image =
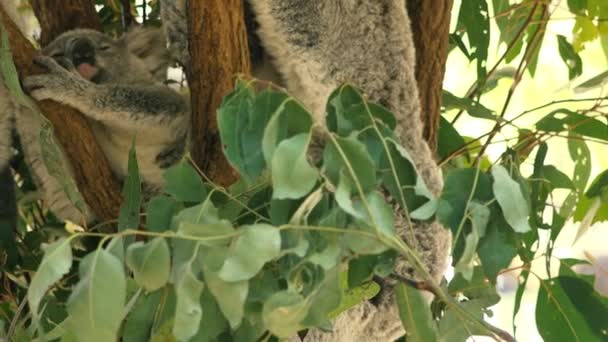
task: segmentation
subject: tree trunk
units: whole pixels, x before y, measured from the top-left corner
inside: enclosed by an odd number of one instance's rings
[[[40,24],[41,29],[40,46],[45,46],[60,34],[66,31],[77,28],[87,28],[97,30],[101,30],[101,23],[96,13],[93,0],[31,0],[31,5]]]
[[[235,77],[240,74],[250,75],[250,63],[242,0],[188,0],[188,11],[189,49],[191,60],[187,73],[191,95],[192,111],[192,143],[191,150],[194,161],[210,179],[223,186],[229,185],[237,179],[237,175],[222,153],[216,117],[216,111],[222,100],[234,87]]]
[[[121,202],[120,187],[110,168],[106,158],[83,115],[73,108],[52,101],[46,100],[37,102],[38,107],[45,116],[53,125],[55,136],[62,147],[71,164],[77,186],[86,202],[100,220],[111,220],[117,217]],[[46,72],[32,63],[34,56],[39,53],[22,34],[12,21],[2,6],[0,6],[0,20],[8,34],[8,38],[14,61],[21,79],[27,76]],[[54,2],[55,7],[49,7],[45,16],[52,18],[52,13],[66,12],[66,8]],[[52,29],[53,34],[59,34],[55,27],[68,27],[68,24],[51,24],[52,20],[41,19],[41,23],[48,22]],[[73,18],[69,15],[61,15],[60,18]],[[84,1],[88,6],[92,7],[92,3]],[[42,26],[43,32],[46,32],[46,27]],[[53,37],[49,33],[47,37]]]
[[[453,0],[408,0],[407,5],[412,25],[413,36],[416,48],[416,77],[418,85],[422,117],[424,124],[424,136],[432,150],[436,151],[442,94],[442,87],[449,42],[449,29]]]

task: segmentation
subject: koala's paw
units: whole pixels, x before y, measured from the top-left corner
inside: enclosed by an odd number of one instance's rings
[[[63,98],[71,96],[75,93],[82,92],[87,86],[87,81],[73,72],[74,67],[70,62],[66,61],[66,65],[67,69],[62,66],[50,57],[44,56],[39,56],[34,59],[34,63],[48,70],[49,73],[30,76],[26,77],[23,81],[23,85],[25,89],[34,99],[39,100],[51,99],[61,102]]]

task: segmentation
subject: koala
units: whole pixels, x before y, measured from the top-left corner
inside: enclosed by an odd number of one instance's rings
[[[422,134],[422,124],[415,73],[415,48],[405,0],[320,0],[310,1],[288,0],[248,0],[246,11],[247,26],[250,32],[255,30],[254,35],[249,37],[249,46],[252,58],[253,76],[278,83],[311,110],[318,125],[325,125],[325,106],[330,93],[342,83],[348,82],[360,88],[369,99],[385,106],[395,114],[398,123],[397,136],[414,160],[417,170],[433,194],[438,197],[443,186],[441,173]],[[391,289],[376,305],[366,301],[335,319],[333,332],[309,331],[304,341],[393,341],[404,334]],[[409,246],[418,252],[435,281],[440,282],[447,266],[451,243],[451,233],[436,222],[416,222],[413,231],[409,229],[403,208],[394,203],[397,230]],[[185,0],[161,0],[161,14],[173,56],[183,63],[188,63],[187,38],[187,13]],[[397,263],[395,272],[412,279],[421,279],[404,259]]]
[[[117,40],[94,30],[79,29],[66,32],[58,37],[42,50],[43,56],[37,57],[35,62],[46,68],[49,73],[26,77],[23,81],[24,87],[35,100],[50,99],[76,108],[85,115],[99,144],[106,156],[114,173],[123,179],[127,174],[128,152],[134,141],[141,176],[145,191],[153,192],[163,186],[163,170],[180,160],[185,150],[188,131],[189,105],[184,96],[163,84],[169,62],[169,55],[160,31],[151,29],[135,29]],[[67,219],[77,222],[90,222],[95,218],[89,209],[83,214],[75,208],[64,193],[58,181],[51,175],[42,161],[39,137],[41,119],[37,114],[14,103],[3,103],[9,115],[0,122],[0,128],[7,127],[10,120],[14,120],[17,132],[21,139],[26,159],[41,187],[46,205],[61,219]],[[7,160],[0,156],[0,169]],[[0,146],[7,146],[7,142],[0,142]],[[69,165],[64,157],[63,164]]]

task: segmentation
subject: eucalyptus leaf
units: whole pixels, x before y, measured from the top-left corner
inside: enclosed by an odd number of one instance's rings
[[[216,300],[219,307],[225,317],[228,321],[232,329],[239,327],[242,322],[245,310],[245,303],[249,290],[249,283],[246,281],[228,282],[223,280],[218,274],[223,265],[228,251],[224,248],[217,247],[200,254],[199,258],[199,262],[202,266],[205,281],[208,288],[211,292]]]
[[[74,335],[78,340],[95,342],[116,341],[123,317],[123,309],[126,302],[126,276],[121,262],[113,255],[104,249],[99,249],[89,254],[81,261],[79,269],[80,280],[73,290],[68,300],[67,305],[69,316],[68,332]]]
[[[138,229],[140,222],[140,211],[142,198],[141,195],[141,184],[135,146],[135,137],[129,151],[128,164],[128,176],[124,182],[122,191],[123,201],[120,209],[118,221],[118,231],[128,229]]]
[[[279,337],[286,338],[291,336],[304,327],[300,324],[305,318],[308,313],[309,307],[309,303],[298,293],[287,290],[274,293],[264,304],[262,312],[264,323],[270,332]]]
[[[177,298],[175,315],[173,327],[173,335],[180,341],[189,341],[197,332],[199,328],[199,323],[203,314],[200,302],[201,294],[204,288],[204,283],[200,281],[192,269],[190,264],[185,264],[179,272],[179,276],[175,284],[176,298]]]
[[[197,172],[188,161],[185,160],[172,166],[164,172],[165,183],[164,192],[173,196],[176,200],[184,202],[201,202],[207,197],[208,193],[207,185],[205,186]]]
[[[133,271],[135,280],[139,285],[148,291],[153,291],[160,288],[166,284],[169,278],[170,266],[170,254],[169,247],[166,240],[162,237],[158,237],[146,243],[140,241],[132,244],[127,248],[126,265]]]
[[[397,305],[402,323],[407,335],[407,342],[429,342],[438,341],[438,328],[432,317],[431,312],[429,309],[427,300],[420,291],[412,288],[401,283],[396,286],[395,292]]]
[[[506,169],[499,165],[497,165],[492,168],[492,175],[494,179],[492,187],[495,196],[503,212],[505,218],[511,227],[518,233],[525,233],[531,230],[531,228],[528,222],[529,213],[527,205],[518,183],[513,180],[509,175]]]
[[[309,134],[299,134],[282,141],[277,147],[273,155],[271,168],[272,172],[273,194],[273,198],[280,199],[297,199],[303,197],[311,191],[317,181],[318,175],[317,170],[308,164],[307,153],[310,136]]]
[[[232,282],[247,280],[251,278],[260,271],[264,264],[276,258],[280,255],[281,243],[281,238],[280,231],[275,227],[265,224],[256,224],[258,225],[245,226],[238,229],[241,233],[232,244],[223,265],[219,271],[219,277],[225,281]]]
[[[60,239],[47,246],[44,256],[36,272],[33,277],[28,289],[27,298],[30,309],[36,320],[39,314],[38,309],[40,302],[51,285],[60,280],[69,271],[72,264],[72,252],[70,244],[71,239]]]

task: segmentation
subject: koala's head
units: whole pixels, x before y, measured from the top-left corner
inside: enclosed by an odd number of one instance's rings
[[[42,50],[43,54],[53,57],[64,66],[66,59],[73,64],[79,74],[86,79],[96,83],[138,83],[161,82],[166,79],[166,73],[169,62],[169,56],[164,37],[160,29],[144,28],[135,28],[121,37],[116,39],[97,31],[85,29],[77,29],[63,33],[50,43]]]

